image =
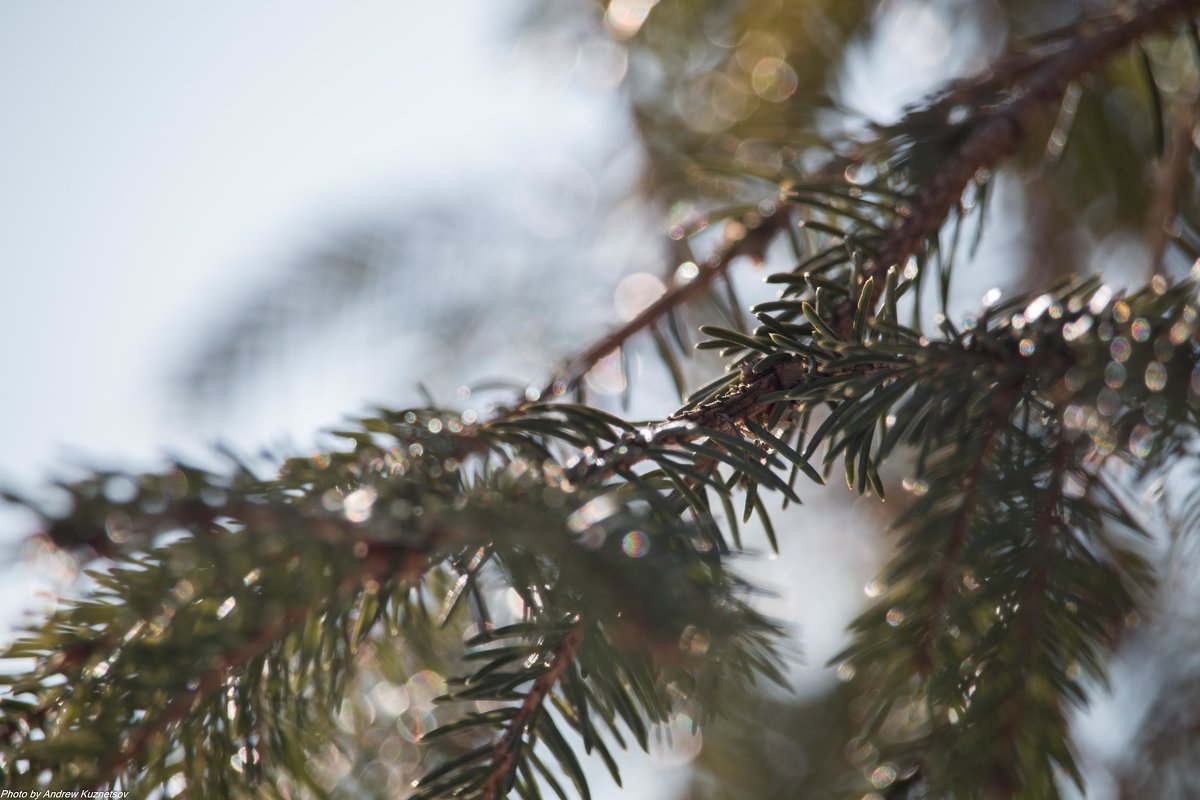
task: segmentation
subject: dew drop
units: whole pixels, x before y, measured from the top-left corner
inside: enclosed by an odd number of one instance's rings
[[[357,489],[346,496],[342,502],[342,512],[346,519],[352,522],[364,522],[370,518],[378,493],[374,487],[367,486]]]
[[[1130,433],[1129,442],[1129,449],[1132,454],[1139,458],[1144,458],[1150,454],[1152,447],[1152,431],[1147,425],[1141,424],[1137,424]]]
[[[649,552],[650,546],[650,542],[646,534],[640,531],[631,531],[622,538],[622,551],[628,556],[632,558],[640,558],[645,556]]]
[[[1130,329],[1131,335],[1134,340],[1140,343],[1148,340],[1151,332],[1151,327],[1148,321],[1139,317],[1131,324]]]
[[[1105,367],[1105,382],[1108,387],[1114,389],[1118,389],[1125,384],[1126,376],[1126,369],[1121,363],[1111,362]]]
[[[617,512],[618,504],[610,496],[600,496],[589,501],[568,516],[567,521],[568,528],[575,533],[581,533]]]
[[[850,662],[842,662],[836,669],[836,675],[838,679],[844,682],[852,680],[856,674],[856,669]]]
[[[1068,341],[1075,341],[1084,335],[1091,329],[1094,319],[1090,316],[1083,316],[1073,322],[1068,323],[1063,326],[1063,337]]]
[[[1092,444],[1097,456],[1106,456],[1112,453],[1116,448],[1116,442],[1110,430],[1106,427],[1101,427],[1091,434]]]
[[[1129,359],[1132,351],[1132,347],[1128,339],[1124,337],[1118,337],[1112,340],[1110,347],[1111,358],[1116,362],[1122,363]]]
[[[1097,396],[1097,409],[1101,415],[1110,416],[1116,413],[1121,408],[1121,400],[1120,395],[1111,389],[1106,387],[1099,392]]]
[[[1162,363],[1156,361],[1150,363],[1147,367],[1145,373],[1145,384],[1148,389],[1153,392],[1157,392],[1161,391],[1165,388],[1167,381],[1167,371],[1165,367]]]
[[[216,617],[218,620],[223,619],[229,615],[233,611],[236,606],[236,599],[231,596],[225,599],[216,611]]]
[[[1101,314],[1108,305],[1114,294],[1112,289],[1106,285],[1102,285],[1092,296],[1088,304],[1088,309],[1091,314],[1096,315]]]
[[[1029,338],[1025,338],[1019,341],[1019,351],[1021,355],[1027,357],[1033,355],[1036,350],[1036,346],[1033,340]]]
[[[872,773],[870,777],[870,781],[875,788],[883,789],[891,785],[895,780],[897,776],[897,772],[895,768],[887,763],[876,768]]]
[[[1169,334],[1169,340],[1170,344],[1178,346],[1188,339],[1191,335],[1191,330],[1189,325],[1182,321],[1178,321],[1172,325]]]
[[[1023,314],[1024,319],[1027,323],[1031,323],[1040,317],[1050,306],[1054,299],[1048,294],[1043,294],[1029,303]]]
[[[860,186],[870,183],[876,176],[876,170],[871,164],[860,163],[847,166],[844,172],[844,176],[847,182]]]
[[[904,620],[907,614],[895,606],[887,611],[885,618],[888,625],[894,628],[899,626]]]
[[[700,271],[698,265],[691,261],[685,261],[677,267],[674,274],[676,284],[684,284],[689,283],[698,277]]]
[[[133,528],[132,523],[128,515],[122,512],[115,512],[106,516],[104,525],[108,538],[118,544],[123,544],[129,541],[133,534]]]

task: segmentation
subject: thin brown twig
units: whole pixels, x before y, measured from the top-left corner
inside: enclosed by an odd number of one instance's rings
[[[1030,67],[1022,72],[1023,81],[1010,89],[1014,94],[1009,101],[971,125],[958,145],[941,163],[936,174],[912,197],[909,214],[892,229],[859,274],[859,286],[875,277],[870,306],[874,309],[882,295],[887,270],[917,254],[928,239],[938,231],[971,182],[980,171],[992,169],[1015,152],[1031,124],[1044,107],[1059,101],[1071,82],[1079,78],[1105,59],[1140,38],[1163,30],[1200,9],[1200,0],[1169,0],[1102,29],[1044,57],[1036,68]],[[858,292],[853,290],[838,307],[835,317],[839,331],[846,329],[853,318]]]
[[[791,208],[782,202],[775,210],[765,216],[755,214],[743,219],[738,225],[699,267],[697,275],[688,282],[677,282],[668,290],[631,320],[602,338],[586,349],[562,362],[542,389],[540,397],[560,396],[605,357],[616,351],[635,334],[652,326],[673,309],[704,293],[714,282],[725,274],[736,259],[745,255],[761,262],[766,248],[774,238],[789,223]]]
[[[1170,231],[1178,214],[1183,182],[1187,174],[1190,157],[1195,150],[1194,135],[1198,114],[1200,110],[1200,96],[1181,105],[1177,111],[1171,130],[1167,153],[1158,166],[1154,197],[1148,216],[1148,247],[1150,254],[1148,265],[1149,278],[1160,273]]]
[[[508,723],[504,735],[496,742],[490,765],[491,771],[481,790],[481,800],[498,800],[505,788],[517,757],[516,749],[541,712],[545,703],[575,656],[583,641],[583,622],[577,621],[553,650],[552,660],[549,669],[537,678],[525,696],[523,703]]]

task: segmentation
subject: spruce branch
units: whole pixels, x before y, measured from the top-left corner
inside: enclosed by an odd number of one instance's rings
[[[1022,726],[1030,683],[1040,679],[1036,668],[1044,653],[1038,637],[1039,614],[1042,604],[1051,600],[1046,595],[1055,548],[1063,528],[1062,509],[1063,493],[1072,451],[1071,443],[1060,429],[1056,435],[1049,466],[1048,481],[1032,535],[1030,569],[1015,605],[1019,619],[1017,636],[1022,657],[1011,673],[1012,686],[1003,710],[1004,719],[997,742],[997,752],[992,782],[998,796],[1008,797],[1028,786],[1029,776],[1020,773]],[[1060,727],[1065,727],[1065,717],[1057,698],[1051,698],[1048,704]],[[1063,764],[1077,775],[1077,770]],[[1082,789],[1081,779],[1076,779]]]
[[[1013,154],[1044,107],[1057,103],[1070,84],[1138,39],[1165,31],[1200,10],[1197,0],[1171,0],[1135,12],[1128,19],[1119,19],[1093,33],[1073,39],[1067,45],[1005,74],[1008,98],[959,125],[957,140],[948,154],[941,154],[932,173],[910,188],[908,211],[884,238],[859,272],[857,288],[874,278],[870,307],[878,307],[887,270],[917,254],[932,235],[937,233],[970,184],[983,171],[989,171]],[[948,116],[951,110],[944,96],[893,126],[892,136],[934,111]],[[858,297],[854,290],[840,304],[834,318],[840,331],[845,331],[854,312],[851,298]],[[997,89],[994,76],[984,76],[981,85]],[[958,89],[958,94],[975,95],[969,84]]]
[[[490,772],[481,790],[481,800],[495,800],[506,795],[514,772],[516,753],[525,735],[531,730],[556,686],[563,678],[582,642],[584,633],[582,622],[575,622],[554,649],[550,668],[537,678],[526,694],[521,706],[507,723],[504,735],[496,742],[490,765]]]
[[[984,474],[1002,430],[1016,409],[1019,393],[1011,390],[1017,387],[1010,387],[997,395],[994,411],[984,422],[985,427],[977,444],[964,477],[959,508],[943,550],[939,554],[940,562],[931,591],[929,618],[925,634],[921,638],[917,666],[920,674],[928,674],[937,659],[934,651],[935,641],[942,629],[942,618],[951,582],[960,564],[960,560],[968,544],[970,527],[983,487]]]
[[[89,781],[89,788],[95,790],[112,785],[117,777],[142,757],[147,746],[156,739],[165,735],[170,727],[183,721],[202,700],[218,691],[241,669],[276,645],[285,634],[318,610],[304,605],[297,605],[262,627],[251,636],[250,640],[217,658],[218,665],[202,673],[195,680],[195,688],[185,687],[160,709],[156,709],[130,733],[116,754],[98,768]],[[344,585],[346,591],[356,587],[357,580],[348,578]]]

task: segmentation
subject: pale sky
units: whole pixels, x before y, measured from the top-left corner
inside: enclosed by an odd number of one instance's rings
[[[546,82],[514,63],[497,5],[474,0],[443,8],[416,2],[280,2],[176,4],[111,0],[102,4],[0,3],[0,108],[6,121],[0,162],[0,259],[4,265],[0,307],[8,388],[0,396],[0,477],[34,484],[73,453],[152,457],[190,436],[166,420],[162,383],[223,304],[236,302],[275,261],[335,225],[396,195],[416,197],[435,187],[470,189],[473,183],[536,154],[585,148],[616,100]],[[353,401],[334,395],[320,408],[296,408],[300,421],[280,420],[280,428],[329,425]]]

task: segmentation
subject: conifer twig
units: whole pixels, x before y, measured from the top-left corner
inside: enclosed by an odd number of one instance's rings
[[[1028,658],[1036,658],[1039,650],[1036,638],[1038,600],[1044,596],[1049,577],[1047,558],[1052,547],[1056,528],[1061,522],[1060,504],[1064,496],[1065,471],[1071,452],[1070,442],[1060,429],[1051,457],[1046,494],[1034,531],[1036,556],[1031,559],[1032,571],[1020,595],[1016,610],[1020,617],[1022,644],[1019,651]],[[997,769],[992,778],[998,797],[1013,797],[1021,787],[1021,777],[1013,774],[1016,761],[1012,755],[1017,749],[1017,740],[1024,714],[1025,699],[1023,695],[1027,681],[1027,663],[1022,663],[1013,673],[1014,686],[1006,701],[1010,710],[997,746],[1009,748],[1009,752],[1001,753],[997,760]]]
[[[729,235],[699,267],[697,275],[688,282],[679,281],[631,320],[605,336],[583,351],[565,360],[554,372],[541,391],[540,396],[551,397],[559,395],[589,372],[599,361],[619,348],[635,334],[650,327],[674,308],[700,295],[719,278],[725,275],[731,265],[738,257],[747,256],[761,261],[767,247],[774,238],[790,221],[790,206],[781,202],[774,211],[764,216],[754,214],[738,223],[744,228],[735,235]]]
[[[937,576],[931,591],[930,608],[927,635],[921,643],[917,656],[918,671],[927,672],[933,668],[935,639],[941,626],[941,615],[946,602],[953,570],[959,562],[966,547],[971,518],[975,511],[983,481],[983,473],[986,468],[999,435],[998,427],[1008,416],[1014,406],[1008,397],[1018,385],[1012,384],[1009,391],[1000,396],[993,405],[988,427],[968,468],[962,484],[962,499],[950,536],[942,553]]]
[[[1140,38],[1161,31],[1200,9],[1200,0],[1170,0],[1140,12],[1041,58],[1040,63],[1017,72],[1020,82],[1013,87],[1013,99],[974,122],[968,122],[965,134],[950,154],[941,161],[935,175],[923,186],[917,188],[910,201],[910,213],[900,219],[859,273],[858,287],[875,277],[870,305],[873,310],[882,296],[887,270],[917,254],[925,241],[940,229],[950,212],[979,171],[991,169],[1014,153],[1041,108],[1057,102],[1070,84],[1105,59]],[[845,330],[854,316],[855,290],[837,308],[835,329]]]
[[[1176,114],[1169,139],[1167,152],[1158,166],[1154,198],[1148,214],[1149,230],[1148,235],[1150,256],[1148,264],[1148,278],[1161,273],[1170,230],[1179,211],[1180,196],[1191,155],[1195,149],[1193,136],[1200,107],[1200,98],[1195,98],[1180,107]]]
[[[543,709],[545,703],[577,653],[583,641],[583,625],[581,621],[577,621],[554,648],[550,668],[537,678],[525,696],[523,703],[506,725],[505,733],[497,740],[490,763],[490,772],[481,790],[481,800],[498,800],[501,796],[516,759],[516,749]]]
[[[89,788],[95,790],[102,786],[110,786],[122,770],[139,759],[145,748],[175,724],[183,720],[201,700],[219,690],[228,678],[255,658],[267,652],[295,626],[320,609],[309,605],[296,605],[257,630],[246,642],[219,658],[216,665],[201,674],[194,689],[188,689],[172,698],[158,713],[150,715],[134,729],[116,754],[109,758],[91,779]],[[364,569],[344,579],[338,589],[339,597],[356,588],[370,575],[371,569],[365,564]],[[327,600],[314,605],[323,606]]]

